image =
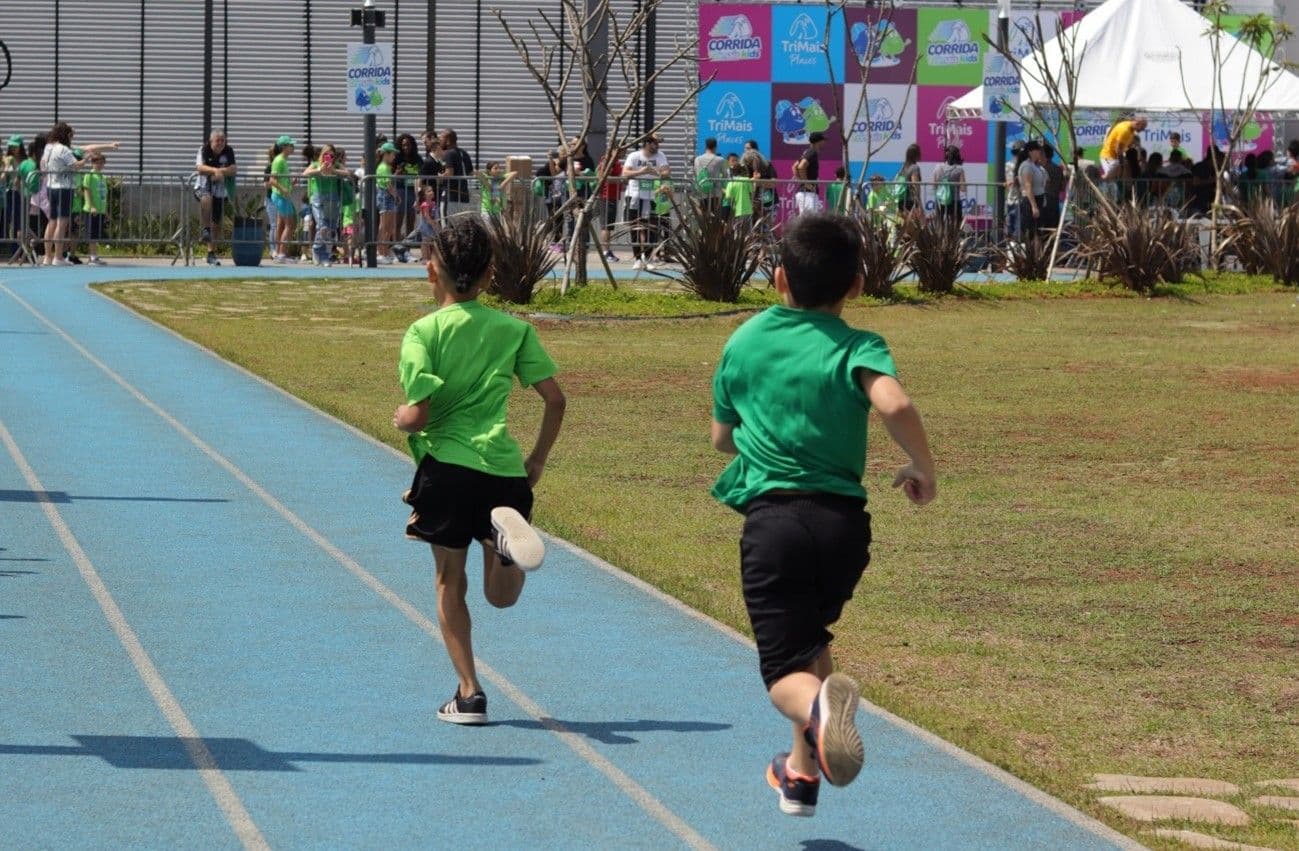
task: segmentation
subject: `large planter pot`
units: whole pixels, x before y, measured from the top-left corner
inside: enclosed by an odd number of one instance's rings
[[[233,263],[238,266],[258,266],[263,256],[266,238],[265,223],[258,219],[237,219],[232,229],[231,248]]]

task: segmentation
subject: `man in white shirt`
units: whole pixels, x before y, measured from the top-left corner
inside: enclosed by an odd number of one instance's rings
[[[631,226],[634,261],[633,266],[637,271],[654,268],[648,261],[658,239],[651,218],[653,211],[655,187],[658,180],[668,177],[671,171],[666,156],[660,152],[661,138],[652,134],[644,140],[642,148],[629,154],[623,165],[622,177],[627,181],[625,194],[626,210],[626,220]]]

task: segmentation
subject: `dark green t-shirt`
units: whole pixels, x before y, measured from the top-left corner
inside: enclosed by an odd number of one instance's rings
[[[554,376],[557,368],[542,346],[533,325],[471,300],[438,309],[410,325],[402,342],[398,374],[409,404],[429,400],[427,424],[421,432],[409,436],[409,445],[417,463],[430,454],[440,462],[455,464],[499,476],[524,476],[525,472],[521,450],[506,428],[507,403],[515,375],[525,387]]]
[[[713,419],[734,426],[733,439],[738,451],[711,491],[724,504],[739,509],[764,492],[777,489],[867,497],[862,482],[865,465],[869,402],[855,376],[860,368],[895,377],[897,372],[885,341],[878,334],[850,327],[840,317],[819,311],[773,306],[741,325],[728,340],[713,379]]]

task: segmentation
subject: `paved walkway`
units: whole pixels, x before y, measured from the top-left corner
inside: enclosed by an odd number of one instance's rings
[[[438,641],[430,553],[400,535],[405,513],[397,496],[409,479],[410,461],[85,288],[92,279],[312,274],[303,269],[0,269],[0,822],[7,847],[207,847],[742,848],[1105,848],[1128,845],[1123,836],[869,704],[860,713],[869,762],[856,785],[826,791],[814,820],[780,815],[762,770],[787,729],[767,704],[745,640],[558,540],[515,609],[499,613],[475,597],[476,645],[491,703],[492,726],[474,729],[439,724],[432,715],[456,681]]]

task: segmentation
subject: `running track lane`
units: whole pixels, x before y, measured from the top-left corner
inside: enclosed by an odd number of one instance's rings
[[[85,288],[90,279],[212,277],[213,270],[144,268],[113,270],[47,269],[0,272],[0,647],[7,697],[0,718],[0,818],[33,845],[429,847],[464,841],[480,847],[952,848],[1135,847],[1128,839],[868,704],[860,717],[870,762],[856,785],[825,790],[814,820],[783,817],[763,779],[764,764],[787,730],[765,701],[751,648],[737,636],[559,541],[515,608],[501,612],[470,598],[494,724],[478,730],[439,724],[431,716],[456,681],[437,639],[429,554],[400,535],[409,461]],[[287,279],[311,270],[275,269],[261,273]]]

